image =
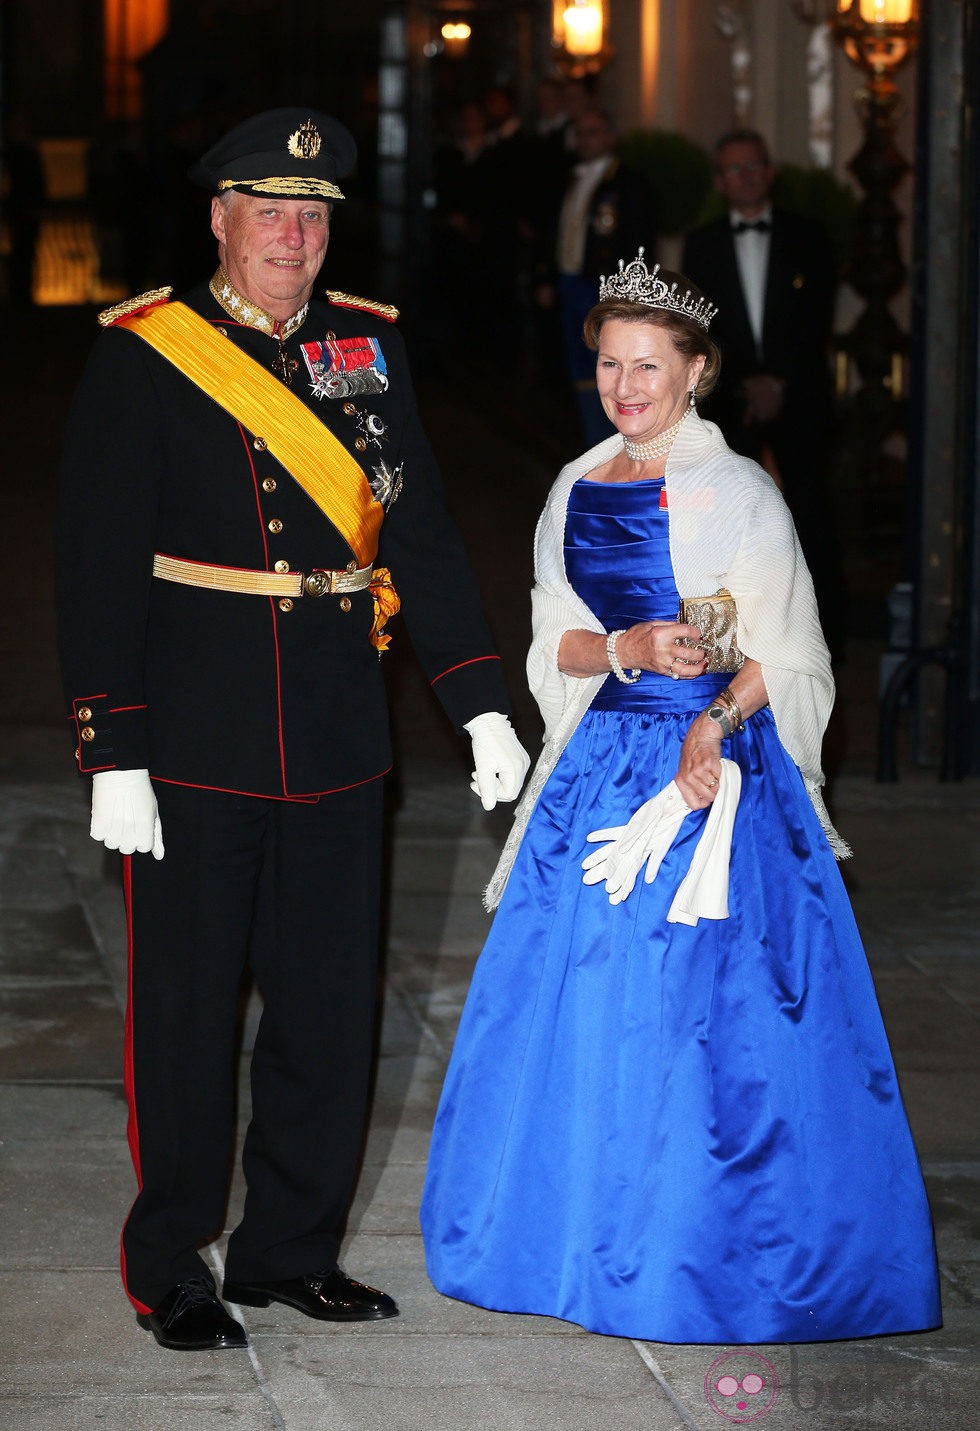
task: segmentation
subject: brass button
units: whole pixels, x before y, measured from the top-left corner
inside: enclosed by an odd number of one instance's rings
[[[268,445],[266,440],[262,437],[256,436],[253,440],[253,448],[258,451],[265,451]]]
[[[355,446],[358,451],[364,451],[367,445],[366,439],[359,435],[355,440]]]
[[[357,570],[357,566],[356,561],[352,559],[352,560],[347,563],[346,572],[349,574],[353,574]]]
[[[227,329],[222,326],[216,325],[216,331],[222,336],[227,337]]]
[[[274,569],[276,573],[283,574],[288,573],[290,569],[290,563],[286,560],[280,560],[275,563]]]
[[[272,534],[277,535],[281,533],[283,529],[283,522],[277,518],[273,518],[268,523],[268,529]]]
[[[345,402],[342,409],[345,415],[350,416],[354,416],[357,411],[356,405],[350,402]]]
[[[80,734],[83,741],[90,742],[95,739],[95,731],[91,726],[86,725],[81,728]]]
[[[87,706],[83,706],[78,709],[77,714],[78,719],[84,723],[90,721],[92,717],[92,710]]]
[[[352,606],[352,603],[349,597],[345,596],[340,599],[339,605],[341,610],[346,613],[350,611]]]
[[[336,340],[336,333],[332,330],[327,330],[326,336],[326,340],[331,342]]]
[[[284,597],[279,600],[278,604],[281,611],[285,613],[291,611],[294,605],[292,598]]]
[[[274,492],[277,488],[276,478],[268,477],[263,479],[262,486],[263,490],[268,493]]]

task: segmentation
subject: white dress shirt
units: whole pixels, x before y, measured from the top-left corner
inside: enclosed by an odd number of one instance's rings
[[[581,274],[584,261],[586,236],[586,218],[591,200],[610,162],[610,155],[605,155],[591,161],[578,163],[573,172],[573,178],[565,195],[559,219],[556,263],[561,273]]]
[[[764,231],[752,229],[733,233],[737,264],[744,297],[757,352],[761,358],[767,274],[771,234],[768,228]],[[733,210],[729,213],[733,231],[741,224],[765,223],[771,225],[772,213],[771,207],[751,218]]]

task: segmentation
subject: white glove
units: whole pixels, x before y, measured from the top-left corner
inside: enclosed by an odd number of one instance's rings
[[[530,765],[530,758],[518,740],[508,718],[499,712],[486,712],[474,718],[463,726],[471,736],[475,769],[472,773],[471,789],[480,797],[484,810],[493,810],[498,800],[509,801],[516,800]]]
[[[673,842],[684,819],[691,812],[673,779],[663,790],[639,807],[626,825],[594,831],[587,836],[589,842],[610,841],[603,848],[592,853],[583,862],[583,883],[590,885],[604,882],[611,906],[625,901],[633,889],[640,870],[646,862],[645,883],[652,883],[667,851]]]
[[[158,860],[164,857],[161,823],[158,815],[156,798],[147,769],[106,771],[94,774],[90,836],[110,849],[118,849],[120,853],[149,852]]]
[[[695,926],[700,918],[720,920],[728,917],[729,873],[733,828],[741,791],[741,770],[731,759],[721,758],[719,786],[687,874],[679,887],[667,916],[667,921]]]

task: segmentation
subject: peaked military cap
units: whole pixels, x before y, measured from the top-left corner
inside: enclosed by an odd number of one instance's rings
[[[237,125],[213,145],[189,171],[190,180],[219,194],[231,189],[250,194],[283,198],[341,200],[345,198],[336,181],[350,173],[356,160],[356,144],[350,132],[341,123],[320,111],[290,107],[263,112]]]

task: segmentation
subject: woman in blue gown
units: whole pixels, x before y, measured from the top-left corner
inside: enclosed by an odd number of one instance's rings
[[[535,640],[528,668],[545,717],[546,744],[490,895],[507,885],[466,1002],[434,1129],[421,1215],[429,1275],[440,1292],[496,1310],[554,1315],[602,1333],[675,1343],[813,1342],[932,1328],[941,1320],[929,1209],[868,967],[834,857],[846,853],[820,801],[819,740],[833,693],[809,579],[784,505],[762,469],[735,455],[693,409],[717,374],[718,354],[706,332],[711,307],[676,277],[647,270],[641,256],[605,284],[589,323],[603,405],[619,432],[562,472],[536,535]],[[703,833],[722,775],[722,757],[737,764],[742,783],[731,839],[726,915],[675,922],[671,906]],[[697,630],[677,621],[680,590],[692,595],[728,586],[737,601],[741,671],[709,674]],[[688,811],[652,879],[641,874],[649,799],[673,782]],[[625,831],[643,838],[624,878]]]

